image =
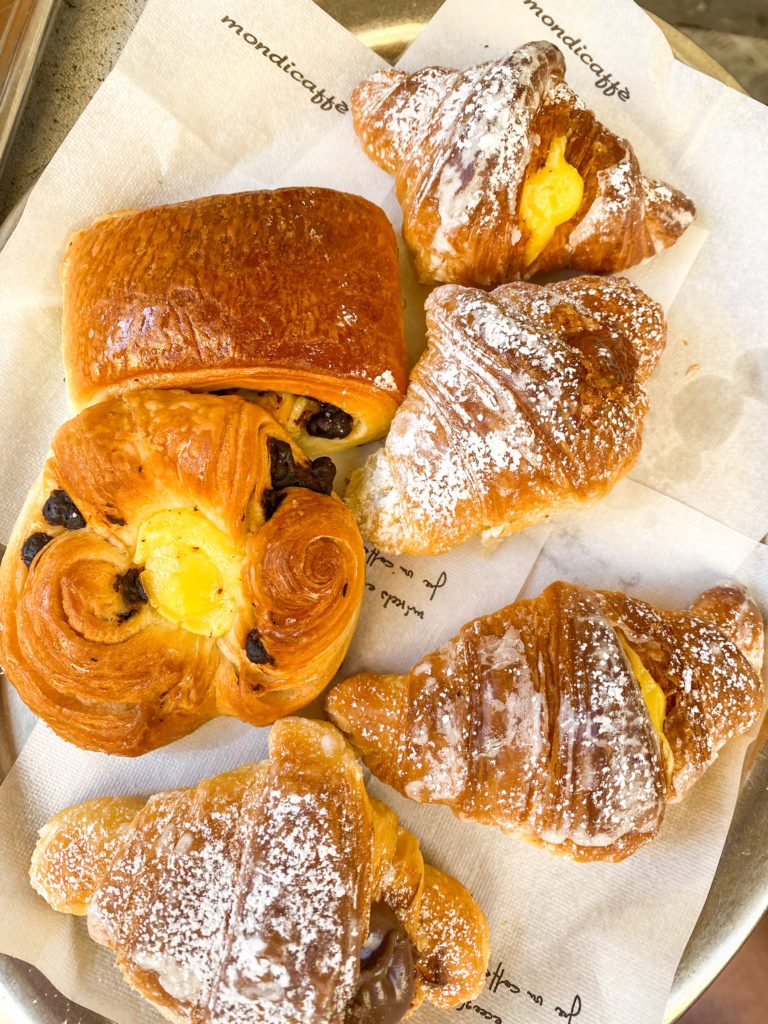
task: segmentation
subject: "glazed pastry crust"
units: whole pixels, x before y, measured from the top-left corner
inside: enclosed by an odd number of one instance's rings
[[[261,408],[238,398],[165,391],[134,392],[89,408],[57,430],[49,455],[13,531],[0,571],[0,657],[4,670],[26,704],[66,740],[89,749],[135,756],[181,737],[218,714],[233,715],[260,726],[309,703],[333,677],[349,645],[364,590],[364,551],[354,520],[336,496],[288,486],[274,514],[266,520],[263,498],[271,486],[270,441],[276,439],[289,448],[298,467],[310,467],[308,459]],[[130,605],[118,590],[118,578],[133,567],[139,526],[160,509],[197,509],[227,537],[242,559],[231,627],[222,636],[199,635],[164,617],[149,601]],[[46,523],[40,510],[53,490],[63,488],[84,516],[85,528],[70,530]],[[26,538],[39,531],[54,537],[26,567],[20,555]],[[254,663],[247,656],[246,641],[255,629],[272,662]]]
[[[622,278],[579,277],[546,287],[522,282],[503,285],[489,293],[456,285],[435,289],[426,301],[428,348],[412,371],[406,399],[396,415],[385,444],[351,478],[344,498],[365,536],[384,550],[412,554],[437,554],[481,532],[486,542],[495,540],[559,511],[591,505],[602,498],[633,467],[641,448],[642,424],[648,405],[645,383],[654,369],[666,342],[666,325],[661,308],[638,288]]]
[[[375,775],[412,800],[448,804],[459,817],[494,825],[559,855],[577,860],[620,860],[652,840],[660,828],[666,802],[681,798],[712,762],[723,744],[755,723],[765,700],[759,673],[763,655],[763,624],[757,607],[739,587],[722,585],[700,595],[689,612],[661,610],[627,595],[556,582],[535,599],[519,601],[495,613],[470,622],[440,650],[428,655],[405,676],[360,674],[333,687],[326,698],[326,713],[349,737]],[[671,770],[666,769],[661,745],[622,642],[632,649],[663,693],[666,709],[662,732],[673,756]]]
[[[396,177],[396,193],[403,209],[403,234],[422,280],[488,287],[543,271],[568,267],[588,273],[616,272],[636,264],[674,243],[694,218],[694,204],[678,190],[642,175],[631,144],[606,128],[564,82],[565,64],[562,53],[552,43],[531,41],[504,58],[457,71],[432,66],[410,74],[396,69],[377,72],[358,86],[351,100],[355,129],[368,156]],[[526,247],[532,233],[519,213],[523,185],[543,166],[555,138],[566,138],[565,160],[577,170],[585,185],[576,214],[556,228],[550,242],[532,263],[526,259]]]
[[[360,952],[373,902],[383,902],[392,909],[419,953],[412,1009],[425,997],[441,1006],[453,1006],[477,993],[484,983],[489,950],[486,920],[466,889],[453,879],[424,864],[416,839],[400,827],[392,810],[366,796],[360,768],[346,742],[332,725],[301,719],[285,719],[270,731],[270,758],[202,782],[196,787],[157,794],[146,802],[116,797],[106,818],[103,798],[66,809],[42,828],[30,871],[31,884],[56,910],[87,914],[90,935],[113,950],[128,982],[172,1020],[280,1022],[284,1024],[341,1024],[360,975]],[[96,843],[89,839],[94,830],[109,840]],[[431,966],[428,977],[422,977],[422,960]]]
[[[349,437],[329,441],[303,434],[314,454],[382,437],[405,391],[406,367],[397,248],[392,227],[381,209],[358,196],[317,188],[288,189],[214,196],[143,210],[127,210],[105,215],[70,238],[61,268],[64,298],[63,351],[70,401],[76,409],[130,389],[161,388],[212,390],[235,388],[309,396],[342,409],[356,421]]]

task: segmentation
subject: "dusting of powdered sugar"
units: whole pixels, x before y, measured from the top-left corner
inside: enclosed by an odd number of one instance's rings
[[[351,487],[350,505],[365,535],[388,550],[443,550],[482,530],[525,526],[555,506],[564,507],[601,492],[630,467],[639,449],[642,420],[648,403],[642,383],[657,361],[664,344],[665,324],[660,308],[626,280],[583,277],[548,287],[525,284],[507,284],[490,293],[453,285],[434,290],[427,301],[428,349],[412,372],[408,393],[393,421],[384,452],[371,458]],[[590,369],[578,341],[581,332],[591,339]],[[621,367],[625,350],[636,353],[637,367]]]
[[[555,584],[525,609],[515,605],[465,626],[459,636],[415,667],[409,675],[409,729],[399,752],[394,777],[385,777],[413,799],[449,803],[460,816],[498,825],[507,831],[527,831],[545,842],[588,850],[628,845],[656,831],[664,811],[665,785],[659,745],[639,689],[616,634],[589,592],[568,584]],[[541,646],[539,630],[553,631],[552,643]]]
[[[585,216],[576,221],[560,264],[588,269],[619,269],[639,262],[672,243],[686,228],[694,216],[694,205],[678,190],[642,178],[630,144],[596,122],[593,114],[563,80],[565,67],[561,51],[547,42],[526,43],[507,57],[457,71],[431,66],[415,73],[381,71],[359,86],[352,101],[356,129],[370,157],[396,176],[396,192],[403,208],[403,236],[414,253],[418,271],[426,280],[471,282],[485,287],[530,273],[517,220],[522,188],[541,137],[537,128],[554,117],[564,134],[591,138],[592,152],[584,155],[579,168],[595,192]],[[606,268],[606,245],[614,246],[614,261]]]
[[[630,219],[640,219],[642,207],[637,171],[633,165],[629,148],[625,146],[621,159],[611,166],[597,171],[595,196],[587,211],[569,234],[566,243],[571,252],[576,252],[580,246],[593,246],[595,238],[619,237],[623,225]]]
[[[362,866],[354,851],[360,826],[354,801],[348,801],[348,813],[341,809],[331,783],[324,792],[306,788],[294,775],[284,782],[273,773],[267,785],[258,770],[233,794],[219,798],[216,778],[194,790],[162,795],[149,803],[150,813],[138,816],[130,842],[112,864],[109,877],[96,896],[88,923],[95,938],[116,949],[129,979],[147,971],[174,1001],[184,1018],[228,1024],[295,1024],[339,1022],[357,981],[362,924],[356,909]]]
[[[387,369],[375,377],[373,381],[373,386],[385,390],[399,393],[399,388],[391,370]]]

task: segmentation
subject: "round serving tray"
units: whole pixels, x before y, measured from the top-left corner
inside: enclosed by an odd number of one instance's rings
[[[672,1024],[692,1004],[730,960],[768,908],[768,851],[763,824],[768,810],[768,719],[745,759],[738,802],[709,895],[680,962],[666,1008],[664,1024]],[[317,0],[319,5],[385,59],[394,62],[440,6],[443,0]],[[13,958],[0,955],[0,1024],[111,1024],[100,1016],[64,998],[36,968]],[[0,676],[0,780],[5,777],[37,719],[24,707],[4,677]],[[656,17],[677,58],[743,92],[732,77],[692,41]],[[113,17],[134,20],[145,0],[136,0],[126,5],[109,0],[103,7],[114,8]],[[104,56],[116,59],[125,34],[125,24],[104,39]],[[23,199],[0,227],[0,249],[21,216]]]

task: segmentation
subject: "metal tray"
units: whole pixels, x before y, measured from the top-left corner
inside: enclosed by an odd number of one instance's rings
[[[768,812],[768,719],[747,755],[735,812],[708,898],[681,959],[666,1008],[664,1024],[676,1021],[708,986],[736,952],[768,908],[768,845],[763,824]],[[394,62],[438,8],[443,0],[318,0],[319,5],[370,47]],[[64,998],[35,967],[0,954],[0,1024],[111,1024],[100,1016]],[[0,676],[0,780],[6,775],[37,719],[24,707],[4,677]],[[740,90],[738,83],[688,38],[656,18],[679,60]],[[15,226],[24,206],[21,201],[0,228],[0,249]],[[105,7],[121,6],[113,0]]]

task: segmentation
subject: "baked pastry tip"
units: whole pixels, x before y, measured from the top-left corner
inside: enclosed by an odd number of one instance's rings
[[[763,709],[763,623],[758,608],[742,588],[724,583],[702,593],[687,611],[661,609],[618,592],[592,590],[575,584],[556,582],[534,599],[523,600],[466,624],[459,634],[404,675],[359,674],[333,687],[326,698],[326,713],[348,736],[375,776],[416,802],[448,804],[458,817],[494,826],[555,854],[580,861],[617,861],[635,852],[658,835],[667,801],[680,800],[714,760],[723,743],[749,729]]]
[[[377,72],[358,86],[351,101],[355,129],[368,156],[395,177],[396,194],[403,209],[403,232],[421,280],[488,287],[560,268],[600,274],[620,271],[649,258],[675,242],[694,219],[695,205],[679,190],[642,174],[631,144],[604,127],[565,82],[565,60],[559,48],[548,42],[529,42],[507,56],[458,71],[430,66],[410,74],[394,68]]]
[[[426,302],[428,348],[411,373],[407,396],[395,417],[385,443],[351,477],[344,497],[365,536],[384,550],[410,554],[438,554],[480,533],[487,544],[555,513],[596,503],[632,468],[639,455],[648,400],[645,386],[666,344],[666,325],[661,307],[626,279],[576,276],[558,284],[507,283],[490,292],[450,284],[433,290]]]
[[[185,735],[218,714],[232,715],[255,725],[266,725],[312,701],[336,673],[352,637],[364,591],[364,550],[354,519],[331,489],[335,468],[328,456],[311,461],[262,407],[235,397],[168,391],[134,391],[88,408],[57,430],[44,466],[15,525],[0,571],[0,662],[24,702],[63,738],[84,748],[135,756]]]
[[[425,999],[447,1009],[475,996],[484,984],[490,944],[486,919],[464,885],[423,861],[417,840],[385,805],[366,796],[360,765],[340,733],[330,724],[291,717],[274,724],[269,736],[269,759],[205,780],[195,787],[156,794],[146,801],[128,797],[94,799],[61,811],[41,829],[30,870],[31,885],[58,911],[86,915],[91,938],[113,950],[126,981],[171,1020],[216,1024],[397,1024]]]
[[[164,206],[106,214],[70,238],[61,268],[63,291],[63,351],[70,402],[76,409],[130,389],[167,388],[213,391],[235,389],[266,408],[310,455],[329,453],[382,437],[405,391],[406,361],[398,255],[394,232],[382,210],[361,197],[324,188],[287,188],[278,190],[212,196]]]

